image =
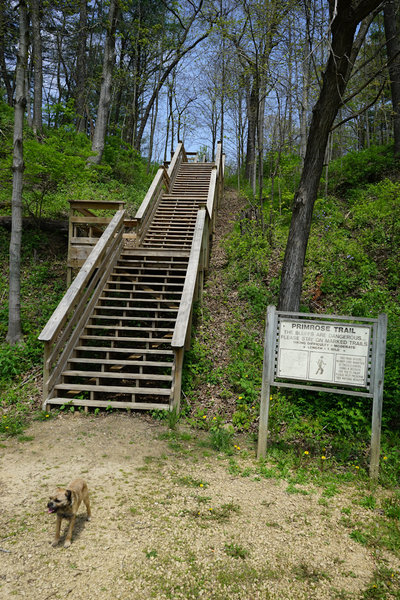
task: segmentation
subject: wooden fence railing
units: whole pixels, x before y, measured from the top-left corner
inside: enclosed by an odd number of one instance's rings
[[[199,207],[184,285],[180,305],[178,312],[171,344],[175,355],[175,364],[172,408],[179,412],[180,404],[182,371],[184,351],[190,347],[191,328],[193,304],[194,300],[201,300],[204,283],[204,277],[209,265],[210,249],[210,238],[214,230],[216,214],[223,188],[224,164],[224,157],[221,143],[218,143],[215,165],[212,170],[207,201],[206,205]]]
[[[68,252],[67,263],[67,286],[71,284],[73,272],[80,269],[110,222],[116,210],[124,210],[125,201],[114,201],[74,200],[70,200],[69,221]],[[97,210],[101,214],[95,214]]]
[[[43,406],[45,407],[59,376],[65,367],[68,358],[82,331],[121,252],[123,241],[125,210],[119,210],[114,216],[69,288],[40,335],[38,339],[44,342]]]

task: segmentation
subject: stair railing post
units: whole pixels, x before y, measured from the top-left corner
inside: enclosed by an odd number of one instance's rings
[[[43,397],[42,410],[46,410],[47,399],[49,398],[49,381],[50,375],[49,360],[51,349],[51,342],[47,341],[44,344],[44,352],[43,375]]]
[[[175,355],[174,385],[172,403],[172,410],[175,410],[178,415],[180,408],[181,391],[182,375],[183,360],[184,352],[184,347],[174,349]]]

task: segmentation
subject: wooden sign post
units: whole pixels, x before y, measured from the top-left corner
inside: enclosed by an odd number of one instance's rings
[[[258,458],[264,457],[266,453],[268,430],[268,421],[271,386],[284,387],[357,396],[373,399],[372,429],[370,463],[370,477],[377,479],[379,472],[379,460],[387,322],[387,316],[383,313],[376,319],[331,315],[325,316],[320,320],[320,315],[277,311],[274,306],[269,306],[267,312],[265,336],[263,372],[260,411],[258,446]]]

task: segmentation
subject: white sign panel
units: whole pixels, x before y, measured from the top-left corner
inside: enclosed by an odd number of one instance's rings
[[[354,325],[345,323],[321,323],[312,321],[280,320],[277,377],[329,383],[359,386],[366,386],[367,382],[368,357],[370,342],[370,327]]]

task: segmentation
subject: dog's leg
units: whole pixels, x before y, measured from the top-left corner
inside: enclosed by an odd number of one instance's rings
[[[89,497],[88,493],[86,493],[83,499],[84,503],[86,507],[87,513],[87,521],[90,521],[91,517],[91,510]]]
[[[76,517],[75,513],[74,515],[72,515],[68,529],[66,539],[64,544],[64,548],[68,548],[71,544],[72,534],[75,522]]]
[[[56,547],[58,543],[60,538],[60,534],[61,522],[62,518],[61,517],[57,515],[56,528],[55,536],[53,541],[52,546]]]

